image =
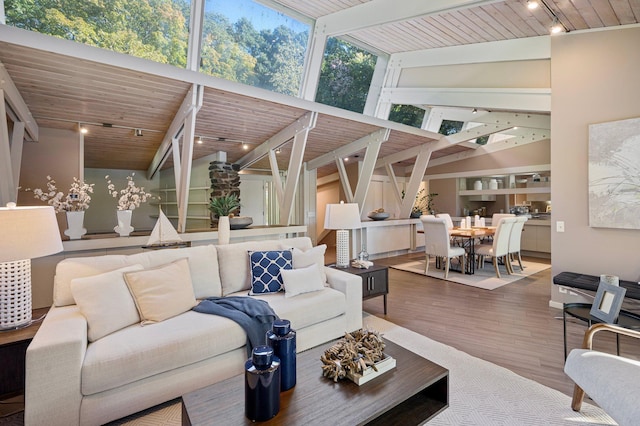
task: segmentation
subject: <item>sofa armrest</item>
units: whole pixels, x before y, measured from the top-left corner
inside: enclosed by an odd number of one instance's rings
[[[325,266],[327,281],[330,287],[345,294],[347,306],[346,316],[347,322],[347,328],[346,332],[351,332],[356,330],[362,328],[362,279],[360,276]]]
[[[83,362],[87,348],[87,324],[85,318],[79,311],[76,305],[61,307],[52,307],[29,346],[26,355],[25,400],[25,425],[78,425],[80,421],[81,389],[81,374]]]

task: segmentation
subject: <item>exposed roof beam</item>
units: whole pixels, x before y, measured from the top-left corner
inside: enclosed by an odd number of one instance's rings
[[[366,148],[376,141],[379,140],[383,142],[388,140],[390,132],[389,129],[380,129],[380,130],[372,133],[357,140],[342,146],[335,150],[327,153],[307,162],[307,169],[312,170],[322,166],[341,159],[361,150]]]
[[[472,117],[469,121],[478,123],[495,124],[502,124],[519,127],[533,128],[550,129],[550,115],[546,114],[536,114],[520,113],[480,111]]]
[[[10,108],[17,117],[17,121],[23,122],[25,126],[25,132],[31,140],[38,141],[39,133],[38,126],[29,109],[5,68],[4,64],[0,63],[0,90],[2,90],[4,94],[2,102],[7,102]],[[5,114],[1,117],[4,121]]]
[[[551,40],[550,36],[526,37],[525,38],[472,44],[423,50],[403,52],[392,54],[389,59],[391,66],[395,67],[408,68],[430,66],[439,66],[478,63],[551,59]]]
[[[504,124],[481,124],[483,125],[476,126],[445,137],[447,140],[453,144],[464,142],[484,136],[504,131],[513,127],[512,125]]]
[[[513,88],[384,88],[381,94],[381,102],[412,105],[431,105],[474,108],[474,107],[492,110],[511,110],[522,111],[551,112],[551,89]]]
[[[420,184],[422,181],[430,158],[433,151],[425,146],[422,146],[423,149],[419,151],[412,169],[411,175],[407,187],[404,199],[402,199],[400,210],[400,217],[409,217],[419,190]]]
[[[202,106],[203,96],[203,87],[195,84],[193,84],[184,99],[178,111],[174,117],[164,138],[147,170],[147,178],[152,179],[155,174],[166,160],[168,154],[171,149],[173,139],[178,138],[183,131],[184,127],[184,122],[193,109],[198,109]]]
[[[341,10],[317,19],[316,25],[323,27],[323,32],[327,35],[338,35],[395,22],[408,20],[419,17],[432,15],[494,3],[503,0],[433,0],[427,1],[405,0],[373,0],[368,2]]]
[[[252,164],[258,161],[269,153],[270,150],[274,150],[287,142],[296,136],[298,133],[309,130],[315,127],[317,118],[317,112],[308,112],[302,116],[285,128],[267,140],[236,162],[241,169],[247,168]]]

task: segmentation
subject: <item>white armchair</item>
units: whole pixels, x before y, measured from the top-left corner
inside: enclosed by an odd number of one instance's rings
[[[611,324],[601,323],[592,326],[586,331],[583,343],[583,349],[573,349],[566,360],[564,372],[576,383],[571,407],[575,411],[580,411],[585,393],[621,426],[632,425],[637,425],[640,418],[640,405],[637,400],[640,396],[640,361],[634,360],[611,354],[592,350],[592,343],[594,335],[600,331],[608,331],[640,339],[640,332]]]

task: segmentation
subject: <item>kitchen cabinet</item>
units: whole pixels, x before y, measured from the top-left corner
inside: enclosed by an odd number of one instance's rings
[[[550,221],[537,221],[532,220],[525,222],[521,242],[521,251],[529,251],[547,253],[551,253],[551,232]]]

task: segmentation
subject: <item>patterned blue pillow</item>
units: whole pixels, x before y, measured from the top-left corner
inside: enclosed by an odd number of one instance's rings
[[[285,269],[292,269],[292,252],[288,250],[280,251],[249,251],[251,271],[252,275],[250,295],[262,294],[278,292],[284,290],[283,281],[280,270]]]

